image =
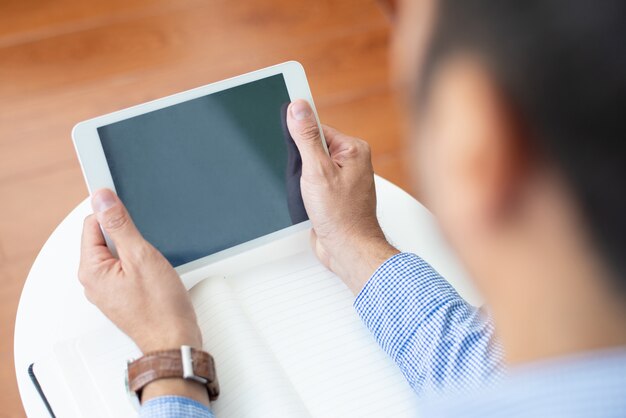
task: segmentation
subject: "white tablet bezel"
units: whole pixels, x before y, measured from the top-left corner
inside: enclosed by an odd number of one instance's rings
[[[304,69],[301,64],[295,61],[290,61],[186,91],[104,115],[78,123],[72,130],[72,139],[90,195],[99,189],[104,188],[115,189],[110,171],[97,130],[100,127],[160,109],[278,74],[283,75],[290,99],[305,99],[312,105],[319,125],[319,120],[308,84]],[[310,228],[310,222],[306,221],[267,235],[181,265],[176,268],[177,272],[181,275],[207,265],[260,246],[302,230]],[[110,249],[116,254],[114,245],[105,234],[105,238]],[[327,146],[320,126],[324,148]]]

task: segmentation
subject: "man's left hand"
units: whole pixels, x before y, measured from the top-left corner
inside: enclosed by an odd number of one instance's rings
[[[102,189],[93,194],[92,205],[95,213],[85,219],[83,231],[79,278],[85,290],[86,297],[94,304],[114,323],[135,342],[142,352],[177,348],[185,344],[201,349],[202,340],[195,313],[188,294],[177,273],[161,253],[145,240],[135,226],[126,209],[115,193],[107,189]],[[114,257],[105,242],[100,226],[104,229],[116,246],[119,258]]]

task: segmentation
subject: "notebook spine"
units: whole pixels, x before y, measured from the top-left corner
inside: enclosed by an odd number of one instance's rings
[[[56,418],[56,417],[40,384],[35,374],[33,367],[35,366],[33,362],[28,368],[28,374],[34,386],[41,398],[47,410],[52,418]]]

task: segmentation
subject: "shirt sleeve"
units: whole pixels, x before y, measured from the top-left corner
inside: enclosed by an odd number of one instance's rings
[[[191,399],[178,396],[164,396],[151,399],[143,403],[140,409],[139,418],[215,418],[210,409],[204,405]]]
[[[494,327],[490,318],[482,310],[467,303],[444,278],[422,259],[414,254],[400,253],[383,263],[370,279],[357,297],[355,307],[361,318],[384,350],[397,364],[416,393],[423,394],[457,391],[480,386],[500,376],[503,368],[503,351],[494,334]]]

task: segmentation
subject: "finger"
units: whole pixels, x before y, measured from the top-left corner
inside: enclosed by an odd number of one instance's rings
[[[347,137],[347,136],[335,128],[325,124],[322,124],[322,128],[327,145],[329,149],[331,148],[333,143],[340,141],[342,137]]]
[[[81,250],[79,270],[79,279],[83,285],[86,285],[88,280],[94,277],[92,273],[94,267],[99,266],[101,262],[114,258],[106,244],[95,215],[92,214],[85,218],[83,228],[81,243]]]
[[[318,174],[324,174],[332,167],[332,163],[324,148],[321,135],[315,114],[307,101],[299,99],[291,103],[288,109],[287,116],[287,123],[290,133],[300,152],[303,164],[303,173],[307,172],[312,172]]]
[[[122,202],[114,192],[108,189],[100,189],[94,193],[92,200],[92,206],[99,224],[112,240],[119,252],[122,252],[131,249],[137,245],[143,243],[143,238],[135,226],[128,212]]]
[[[364,141],[358,138],[347,135],[329,126],[324,125],[322,126],[331,159],[334,163],[341,167],[351,163],[361,166],[363,164],[371,164],[371,153],[369,145]]]
[[[95,215],[92,214],[86,217],[84,221],[81,242],[81,253],[91,252],[95,249],[102,247],[106,248],[106,244]]]
[[[341,132],[334,128],[327,125],[322,125],[324,135],[331,157],[335,154],[342,150],[348,144],[356,140],[356,139]]]

